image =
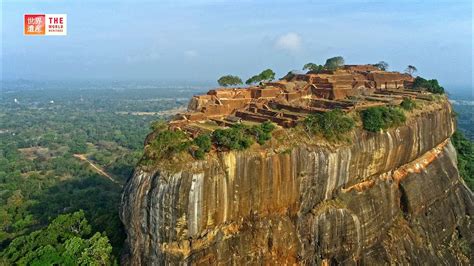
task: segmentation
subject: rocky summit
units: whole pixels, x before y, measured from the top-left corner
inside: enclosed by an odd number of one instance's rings
[[[452,108],[446,97],[413,87],[413,78],[407,74],[382,71],[369,65],[346,66],[336,70],[302,74],[290,73],[282,79],[244,88],[216,89],[192,98],[186,113],[180,114],[167,124],[167,130],[182,132],[188,140],[223,129],[231,128],[237,124],[252,125],[270,121],[276,126],[271,139],[262,144],[253,143],[248,149],[225,149],[214,143],[203,158],[197,159],[182,151],[168,157],[154,158],[147,152],[126,185],[122,196],[121,217],[127,232],[126,248],[121,261],[128,265],[226,265],[263,264],[267,265],[392,264],[415,264],[433,265],[472,264],[471,247],[473,243],[472,215],[474,210],[473,195],[459,176],[456,154],[450,139],[456,127]],[[355,126],[343,138],[331,141],[319,135],[312,135],[304,130],[303,121],[315,114],[324,114],[336,109],[355,120]],[[398,108],[406,98],[412,100],[418,107],[406,112],[406,118],[397,125],[373,131],[364,129],[360,113],[375,107]],[[145,151],[149,150],[158,133],[153,131],[146,140]]]

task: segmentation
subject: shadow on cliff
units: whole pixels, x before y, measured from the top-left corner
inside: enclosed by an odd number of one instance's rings
[[[85,213],[87,219],[91,225],[94,232],[105,232],[107,235],[113,247],[113,252],[115,256],[119,257],[126,236],[123,225],[119,218],[119,207],[122,187],[103,178],[97,175],[93,175],[88,177],[80,179],[63,181],[49,188],[34,198],[36,202],[30,209],[30,211],[37,221],[42,225],[46,225],[50,221],[60,214],[69,213],[82,209]]]

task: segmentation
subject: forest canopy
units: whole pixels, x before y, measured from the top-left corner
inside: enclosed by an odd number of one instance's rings
[[[112,247],[107,236],[101,233],[92,234],[91,227],[88,222],[83,211],[79,211],[71,214],[60,215],[56,218],[45,228],[17,238],[12,241],[0,254],[6,264],[13,264],[28,265],[32,264],[41,265],[107,265],[112,263]]]

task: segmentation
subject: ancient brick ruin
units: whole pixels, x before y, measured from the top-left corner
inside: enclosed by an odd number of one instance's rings
[[[371,65],[347,65],[335,71],[323,71],[319,73],[294,74],[290,73],[279,81],[267,82],[257,86],[238,88],[222,88],[210,90],[206,95],[194,96],[190,102],[186,113],[178,114],[170,123],[171,128],[179,128],[194,134],[201,132],[210,131],[221,126],[227,126],[237,123],[258,123],[270,120],[285,128],[295,126],[297,122],[309,114],[328,111],[338,107],[344,111],[358,110],[374,106],[400,104],[404,97],[417,98],[427,97],[420,92],[405,89],[412,87],[413,79],[411,75],[394,72],[382,71]]]

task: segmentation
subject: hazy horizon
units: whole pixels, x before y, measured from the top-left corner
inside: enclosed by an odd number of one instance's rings
[[[266,68],[272,68],[280,78],[290,70],[299,69],[307,62],[323,64],[326,58],[342,55],[348,64],[376,63],[382,59],[390,64],[389,70],[403,71],[408,64],[415,65],[420,76],[438,79],[444,87],[472,88],[472,2],[468,1],[343,1],[332,3],[321,1],[279,1],[275,2],[261,1],[200,1],[192,3],[185,1],[155,3],[151,1],[84,1],[80,3],[72,1],[20,1],[5,0],[2,9],[2,80],[77,81],[139,81],[215,83],[218,77],[225,74],[239,75],[244,79]],[[39,37],[23,36],[23,17],[24,13],[66,13],[68,17],[68,37]]]

